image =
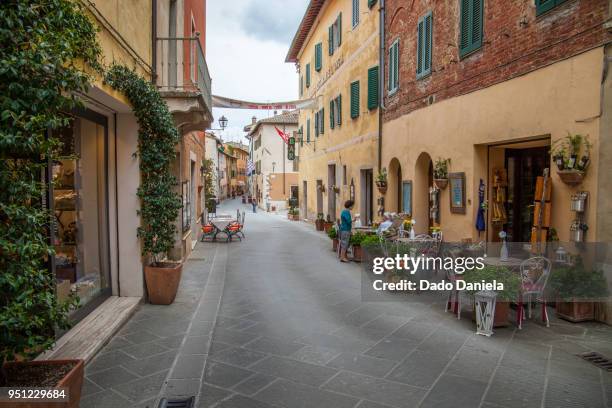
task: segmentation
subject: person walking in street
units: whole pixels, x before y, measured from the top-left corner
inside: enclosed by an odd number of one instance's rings
[[[252,202],[252,209],[253,213],[254,213],[258,212],[256,211],[257,207],[257,201],[255,197],[253,197]]]
[[[349,246],[352,228],[352,217],[351,210],[355,203],[351,200],[347,200],[344,205],[345,209],[341,212],[340,217],[340,262],[350,262],[347,258],[347,251]]]

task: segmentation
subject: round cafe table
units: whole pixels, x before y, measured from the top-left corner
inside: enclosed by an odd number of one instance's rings
[[[225,233],[228,226],[231,223],[236,220],[232,217],[233,216],[222,214],[221,214],[216,217],[210,220],[210,223],[215,227],[216,231],[213,237],[213,240],[217,240],[216,239],[217,234],[221,232]]]

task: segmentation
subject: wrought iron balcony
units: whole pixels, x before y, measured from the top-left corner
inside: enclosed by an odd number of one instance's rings
[[[157,53],[158,57],[157,70],[157,86],[163,96],[167,99],[184,100],[176,104],[169,103],[171,110],[192,112],[197,109],[185,102],[184,98],[200,98],[206,111],[204,116],[212,118],[212,104],[211,79],[202,47],[198,36],[194,37],[170,38],[157,38]],[[172,109],[174,104],[177,109]]]

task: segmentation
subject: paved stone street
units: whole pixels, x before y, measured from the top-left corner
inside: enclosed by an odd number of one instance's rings
[[[612,407],[612,375],[576,357],[576,353],[593,350],[612,356],[612,327],[596,324],[572,325],[554,318],[548,330],[536,320],[526,322],[522,331],[512,327],[497,330],[492,338],[474,335],[475,325],[467,316],[459,321],[444,310],[444,299],[411,294],[383,302],[361,302],[361,272],[357,264],[339,264],[333,254],[328,238],[303,222],[290,222],[280,215],[247,212],[243,242],[199,244],[184,269],[179,295],[172,306],[142,305],[133,318],[87,367],[82,407],[156,407],[160,396],[197,395],[198,407],[249,408],[282,407],[320,408],[449,407]],[[236,200],[224,203],[219,211],[234,213],[236,208],[248,209]]]

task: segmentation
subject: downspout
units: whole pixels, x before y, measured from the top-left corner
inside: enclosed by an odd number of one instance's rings
[[[383,112],[385,108],[384,104],[385,86],[385,0],[379,0],[379,23],[380,27],[379,40],[379,110],[379,123],[378,154],[378,170],[380,173],[382,166],[382,148],[383,126]]]
[[[119,210],[118,187],[118,161],[117,163],[118,154],[117,141],[118,143],[117,122],[117,114],[116,111],[113,115],[114,135],[114,144],[115,186],[115,225],[117,237],[116,238],[116,253],[117,259],[116,263],[117,267],[117,294],[120,298],[121,294],[121,277],[120,250],[119,217]]]
[[[151,54],[152,58],[151,65],[151,82],[156,85],[157,73],[157,13],[157,0],[151,0],[152,8],[152,48]]]

